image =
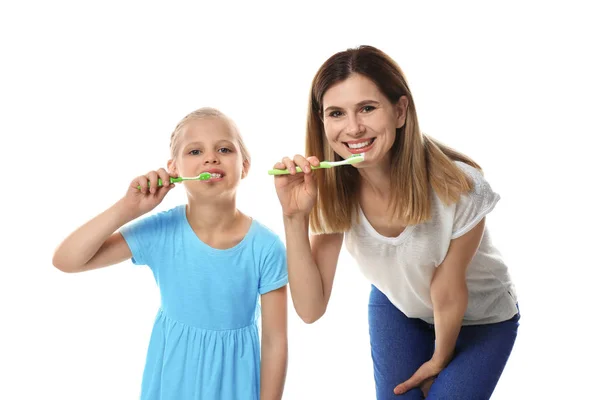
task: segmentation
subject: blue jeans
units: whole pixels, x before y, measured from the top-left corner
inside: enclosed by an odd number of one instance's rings
[[[435,334],[434,326],[416,318],[409,318],[390,303],[387,297],[373,286],[371,291],[369,305],[369,330],[377,400],[398,399],[424,399],[421,388],[416,388],[402,395],[395,395],[392,390],[399,384],[410,378],[422,364],[431,359],[434,351]],[[512,319],[498,323],[462,327],[456,345],[454,358],[435,380],[428,394],[428,399],[445,399],[469,400],[490,399],[511,352],[516,338],[521,314],[517,313]]]

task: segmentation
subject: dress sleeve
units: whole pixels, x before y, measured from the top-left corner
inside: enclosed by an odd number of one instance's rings
[[[261,264],[259,284],[259,293],[261,295],[284,286],[288,283],[288,277],[286,251],[285,247],[281,239],[276,238],[268,251]]]
[[[158,240],[161,230],[161,214],[155,214],[150,216],[137,220],[121,228],[120,231],[130,249],[132,256],[132,263],[136,265],[150,265],[154,251],[157,248]]]

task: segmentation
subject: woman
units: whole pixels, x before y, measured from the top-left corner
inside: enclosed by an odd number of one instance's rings
[[[485,217],[500,199],[484,178],[478,164],[466,156],[421,133],[412,96],[401,69],[388,55],[370,45],[336,53],[322,65],[312,83],[306,135],[306,156],[284,157],[274,168],[290,170],[290,174],[277,176],[274,181],[284,216],[290,289],[296,311],[305,322],[312,323],[324,314],[330,297],[338,258],[344,238],[348,250],[372,285],[369,307],[369,328],[377,399],[421,399],[424,395],[434,399],[486,399],[491,396],[512,350],[520,319],[515,292],[508,271],[485,226]],[[355,165],[314,171],[310,169],[322,160],[341,160],[356,154],[364,154],[364,161]],[[296,165],[305,172],[297,174]]]

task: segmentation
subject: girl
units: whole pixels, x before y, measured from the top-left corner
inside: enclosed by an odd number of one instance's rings
[[[161,303],[150,340],[142,384],[141,399],[182,399],[281,399],[285,380],[287,359],[287,335],[286,296],[287,274],[285,249],[281,240],[271,231],[236,208],[236,191],[240,182],[249,172],[250,156],[234,123],[217,110],[206,108],[191,113],[178,124],[171,137],[171,158],[168,162],[168,172],[162,168],[134,179],[122,199],[68,236],[54,253],[53,264],[63,272],[80,272],[116,264],[130,258],[134,264],[149,266],[160,290]],[[169,180],[171,176],[197,176],[204,171],[211,174],[209,181],[185,181],[188,203],[144,218],[121,227],[154,209],[174,186]],[[259,293],[262,312],[262,350],[258,338]],[[158,186],[158,179],[167,184]]]
[[[486,399],[490,397],[512,350],[520,318],[513,286],[506,266],[492,242],[484,221],[499,199],[483,176],[479,166],[469,158],[421,133],[412,96],[402,72],[396,63],[375,47],[361,46],[334,55],[321,66],[312,83],[306,138],[306,157],[283,158],[274,168],[290,170],[290,175],[276,176],[275,185],[284,215],[291,294],[296,311],[306,323],[314,322],[324,314],[330,297],[338,258],[344,238],[348,250],[372,285],[369,307],[369,329],[376,387],[377,399],[405,398],[420,399],[424,395],[432,399]],[[310,165],[318,165],[320,160],[340,160],[359,153],[364,154],[364,162],[348,166],[311,172]],[[315,234],[308,238],[309,225]],[[298,165],[305,173],[295,173]]]

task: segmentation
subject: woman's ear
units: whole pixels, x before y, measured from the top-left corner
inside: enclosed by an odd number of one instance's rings
[[[248,160],[244,160],[243,162],[242,173],[242,179],[244,179],[248,174],[250,168],[250,164]]]
[[[408,97],[406,96],[401,96],[397,103],[395,104],[396,114],[397,112],[396,127],[397,129],[403,127],[406,121],[407,112],[408,108]]]

